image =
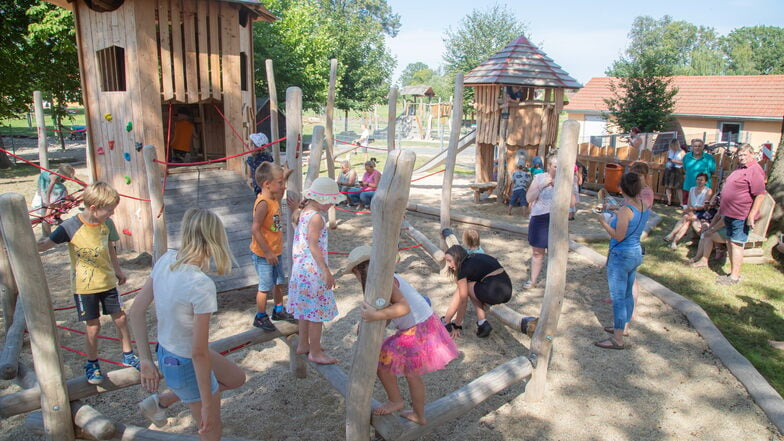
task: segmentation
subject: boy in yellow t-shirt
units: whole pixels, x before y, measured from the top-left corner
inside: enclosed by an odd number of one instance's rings
[[[100,313],[111,316],[120,333],[123,355],[123,363],[139,370],[139,359],[133,352],[125,314],[122,308],[116,286],[125,284],[126,278],[119,265],[114,244],[120,238],[110,217],[119,203],[119,195],[112,187],[103,182],[96,182],[86,188],[83,194],[85,209],[82,213],[63,222],[49,237],[42,239],[37,243],[39,252],[47,250],[60,243],[67,242],[71,264],[71,284],[79,321],[86,321],[86,342],[87,362],[85,366],[87,381],[91,384],[100,384],[104,379],[97,359],[98,353],[97,339],[101,328]]]
[[[257,310],[252,325],[268,332],[277,330],[266,313],[266,305],[268,294],[272,290],[274,305],[272,315],[272,320],[285,320],[293,323],[297,321],[285,309],[283,305],[283,294],[282,289],[286,282],[281,257],[283,246],[283,234],[280,204],[285,188],[285,180],[288,174],[278,165],[268,162],[264,162],[256,169],[255,178],[261,190],[254,202],[250,249],[252,253],[251,257],[259,277],[259,284],[256,298]]]

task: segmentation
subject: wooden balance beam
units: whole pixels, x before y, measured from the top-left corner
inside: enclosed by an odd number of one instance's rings
[[[68,380],[66,384],[70,400],[75,400],[139,384],[140,380],[139,372],[135,368],[130,367],[107,372],[105,381],[100,385],[89,384],[84,376],[79,377]],[[278,330],[274,332],[266,332],[256,328],[210,343],[210,349],[219,352],[233,350],[252,345],[267,342],[279,337],[288,336],[297,332],[297,325],[290,323],[280,322],[276,324]],[[39,409],[41,405],[41,391],[39,386],[0,397],[0,417],[5,418]]]

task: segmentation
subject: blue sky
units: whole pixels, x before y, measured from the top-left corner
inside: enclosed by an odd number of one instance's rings
[[[603,76],[605,69],[625,50],[628,31],[635,16],[647,15],[657,18],[667,15],[696,24],[715,28],[722,36],[737,27],[760,25],[784,26],[784,0],[682,0],[678,1],[658,0],[644,2],[629,0],[564,0],[558,1],[432,0],[389,0],[390,7],[401,16],[401,29],[397,37],[386,41],[397,61],[397,65],[393,78],[395,82],[407,64],[421,61],[434,68],[442,64],[443,36],[447,28],[457,29],[462,18],[474,9],[486,9],[497,3],[508,6],[527,27],[532,42],[542,45],[542,49],[567,72],[583,84],[592,77]]]

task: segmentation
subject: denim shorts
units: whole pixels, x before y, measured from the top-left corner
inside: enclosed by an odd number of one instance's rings
[[[516,206],[527,206],[529,205],[526,198],[526,189],[522,188],[513,190],[510,201],[509,205],[513,207]]]
[[[265,258],[259,256],[252,252],[251,255],[252,260],[259,278],[258,291],[267,292],[271,292],[275,285],[285,285],[285,277],[282,264],[282,256],[278,256],[278,263],[275,265],[269,264]]]
[[[179,356],[168,351],[164,347],[159,344],[157,347],[157,355],[159,368],[164,377],[167,387],[173,391],[180,399],[184,403],[200,402],[201,400],[197,379],[192,359]],[[212,394],[216,393],[219,387],[214,372],[210,372],[210,387]]]
[[[748,239],[749,227],[746,223],[746,219],[738,219],[726,216],[724,216],[725,228],[727,239],[734,243],[741,244],[745,244]]]

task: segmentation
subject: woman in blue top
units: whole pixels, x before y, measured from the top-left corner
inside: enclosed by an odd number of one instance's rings
[[[643,187],[642,181],[639,175],[635,173],[628,173],[623,175],[620,184],[622,194],[625,198],[626,205],[617,211],[616,216],[608,222],[603,214],[599,213],[599,223],[611,235],[607,264],[607,275],[610,294],[612,300],[614,321],[613,326],[604,328],[605,331],[612,334],[610,338],[595,342],[596,346],[607,349],[624,349],[623,337],[628,334],[628,325],[631,319],[634,308],[633,287],[637,268],[642,262],[642,248],[640,242],[640,238],[648,219],[651,209],[641,201],[640,194]]]

